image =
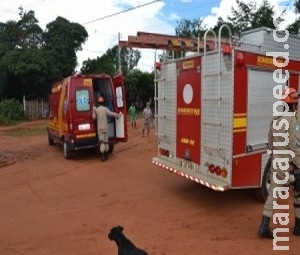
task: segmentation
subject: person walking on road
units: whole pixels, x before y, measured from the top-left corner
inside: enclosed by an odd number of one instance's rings
[[[104,105],[104,99],[101,95],[98,99],[98,107],[94,109],[92,116],[92,118],[97,120],[97,127],[98,137],[100,145],[100,155],[101,161],[104,161],[108,159],[108,152],[109,148],[108,139],[108,121],[107,117],[109,116],[113,116],[117,119],[122,113],[119,114],[111,111]]]
[[[282,99],[284,106],[288,108],[289,113],[294,113],[296,114],[283,114],[274,118],[271,123],[268,138],[268,146],[271,151],[272,152],[271,157],[272,161],[270,173],[270,186],[269,193],[264,205],[261,224],[258,231],[258,237],[273,239],[273,232],[270,228],[270,219],[273,214],[273,207],[279,194],[273,192],[275,188],[289,188],[290,182],[293,181],[294,189],[294,203],[295,225],[293,230],[293,234],[300,237],[300,159],[300,126],[297,124],[296,115],[298,100],[298,92],[292,88],[286,89]],[[293,158],[290,154],[283,154],[273,153],[273,152],[278,150],[283,151],[291,151],[294,156]],[[295,178],[289,178],[289,174],[293,174],[290,176]],[[283,135],[288,133],[287,138]]]
[[[131,106],[129,108],[128,113],[129,111],[130,120],[132,128],[132,129],[136,129],[136,108],[133,102],[132,102]]]
[[[152,112],[150,107],[150,103],[148,102],[147,101],[146,106],[143,110],[142,114],[143,114],[144,121],[143,126],[143,138],[145,134],[145,130],[147,130],[147,136],[149,137],[150,128],[152,121]]]

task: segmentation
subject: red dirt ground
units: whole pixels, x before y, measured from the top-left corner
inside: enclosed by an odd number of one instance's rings
[[[113,153],[107,162],[101,162],[96,151],[78,152],[73,160],[64,160],[61,146],[48,146],[46,131],[38,135],[29,135],[21,137],[10,135],[17,130],[46,126],[46,120],[21,123],[13,127],[0,127],[0,255],[108,255],[117,254],[117,245],[108,239],[107,235],[111,227],[121,224],[124,228],[124,233],[138,246],[152,255],[170,255],[211,254],[222,255],[299,254],[300,246],[300,238],[292,235],[294,219],[292,209],[288,232],[289,241],[282,244],[289,246],[289,251],[272,251],[273,241],[258,238],[256,234],[261,218],[263,204],[258,202],[250,191],[244,190],[234,190],[221,193],[216,192],[152,165],[151,158],[156,155],[156,139],[153,128],[149,138],[142,138],[140,122],[137,130],[132,131],[129,125],[129,139],[127,143],[117,144]],[[292,208],[292,199],[289,206]]]

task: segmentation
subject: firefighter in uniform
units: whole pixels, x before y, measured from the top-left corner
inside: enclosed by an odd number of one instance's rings
[[[100,155],[101,161],[104,161],[108,159],[108,152],[109,148],[108,139],[108,121],[107,116],[113,116],[117,118],[119,117],[121,113],[120,114],[110,111],[104,104],[104,99],[101,95],[98,99],[98,107],[94,109],[92,116],[93,118],[97,120],[97,127],[98,137],[100,145]]]
[[[290,164],[287,170],[285,171],[281,170],[278,163],[275,169],[271,163],[270,178],[270,187],[268,196],[264,206],[262,220],[258,233],[260,237],[273,239],[273,233],[269,226],[270,220],[273,214],[273,203],[276,199],[273,194],[273,189],[276,187],[286,187],[289,183],[291,179],[293,179],[294,191],[294,202],[295,224],[293,231],[294,235],[300,236],[300,163],[300,125],[297,125],[297,118],[296,113],[298,102],[298,92],[292,88],[286,89],[282,99],[289,107],[289,112],[295,112],[295,116],[283,116],[283,114],[274,118],[271,124],[269,132],[268,146],[271,151],[278,150],[291,150],[296,155],[293,157],[289,154],[271,154],[272,163],[275,158],[284,160],[283,158],[287,159]],[[288,183],[280,184],[274,182],[273,173],[276,173],[277,180],[285,180],[286,177],[285,172],[287,171],[295,178],[289,178]],[[284,137],[279,134],[288,133],[288,137],[289,143],[286,142]]]

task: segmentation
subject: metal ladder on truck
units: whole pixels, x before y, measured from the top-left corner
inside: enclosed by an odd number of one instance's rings
[[[160,137],[164,136],[165,132],[165,121],[166,117],[165,100],[166,100],[165,93],[165,84],[166,80],[163,72],[161,67],[158,71],[157,67],[155,71],[154,84],[154,109],[155,129],[155,134],[159,137]],[[161,134],[159,131],[159,125],[158,121],[160,118],[162,127],[160,127],[162,130]],[[162,63],[166,62],[166,57],[164,52]],[[159,85],[162,89],[163,94],[159,95]],[[159,107],[159,103],[161,108],[160,113],[160,115],[158,111]],[[155,61],[156,59],[156,51],[155,53]]]
[[[206,47],[204,47],[202,70],[202,82],[201,93],[202,97],[201,114],[201,127],[203,139],[202,142],[205,151],[209,154],[216,153],[220,155],[222,154],[222,149],[219,145],[222,125],[221,118],[222,97],[221,93],[222,75],[222,59],[226,66],[231,64],[231,59],[224,56],[222,46],[221,36],[223,28],[227,28],[229,35],[229,46],[228,50],[231,50],[232,45],[231,42],[231,31],[228,25],[224,24],[219,28],[218,41],[216,34],[213,30],[208,30],[204,35],[204,45],[206,45],[207,37],[210,32],[213,35],[215,44],[214,50],[208,53]]]

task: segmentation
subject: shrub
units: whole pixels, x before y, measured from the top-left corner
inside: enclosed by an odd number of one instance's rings
[[[25,119],[25,114],[22,105],[18,100],[14,99],[5,99],[0,102],[0,124],[9,124],[15,122],[21,121]]]

